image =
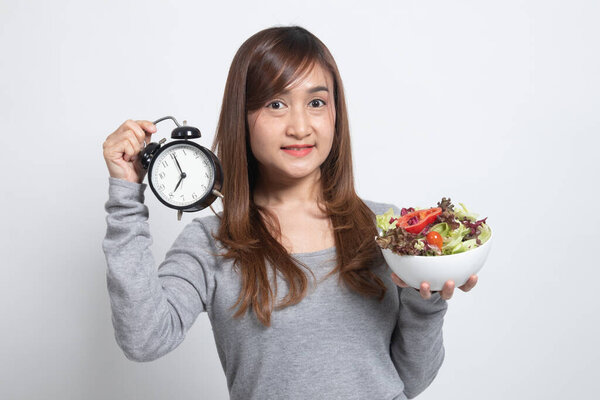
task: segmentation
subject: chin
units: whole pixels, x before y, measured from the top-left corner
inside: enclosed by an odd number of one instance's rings
[[[320,172],[319,168],[313,169],[315,168],[311,169],[297,169],[293,170],[285,171],[285,175],[291,178],[296,179],[301,179],[316,174],[320,174]]]

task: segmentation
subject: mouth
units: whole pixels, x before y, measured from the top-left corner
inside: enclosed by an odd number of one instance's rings
[[[307,155],[312,152],[314,145],[292,145],[294,146],[289,146],[281,147],[282,150],[289,155],[296,157],[303,157]]]
[[[293,146],[289,146],[281,147],[281,149],[286,150],[298,150],[296,151],[307,149],[314,147],[314,145],[291,145]]]

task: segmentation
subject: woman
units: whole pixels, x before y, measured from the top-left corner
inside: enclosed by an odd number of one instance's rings
[[[144,203],[144,172],[135,157],[157,129],[148,121],[126,121],[104,142],[104,155],[109,171],[108,229],[103,244],[108,266],[107,278],[117,342],[130,360],[153,361],[177,347],[201,311],[208,314],[232,399],[337,399],[410,399],[424,390],[436,376],[444,357],[442,321],[455,285],[449,281],[440,293],[431,294],[425,281],[418,292],[391,274],[373,238],[377,234],[373,216],[396,206],[360,199],[354,190],[349,128],[342,82],[335,61],[324,44],[307,30],[294,26],[268,28],[247,39],[236,53],[229,72],[213,149],[221,160],[225,177],[223,211],[218,215],[193,219],[183,230],[156,271],[150,248],[152,242],[147,221],[149,212]],[[469,291],[476,283],[475,275],[461,289]]]

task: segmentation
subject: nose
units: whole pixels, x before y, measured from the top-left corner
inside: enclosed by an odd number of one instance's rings
[[[307,113],[307,111],[301,108],[302,109],[292,109],[289,115],[289,120],[287,126],[286,134],[289,136],[292,136],[300,140],[307,136],[311,134],[312,130],[310,117]]]

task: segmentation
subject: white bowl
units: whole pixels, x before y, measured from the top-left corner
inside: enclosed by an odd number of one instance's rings
[[[410,286],[419,289],[422,281],[429,282],[431,291],[440,291],[447,280],[453,280],[456,288],[464,284],[471,275],[478,273],[483,266],[490,250],[492,238],[491,236],[483,245],[464,252],[450,255],[432,256],[422,256],[400,255],[394,253],[389,249],[381,249],[384,257],[387,263],[394,273]]]

